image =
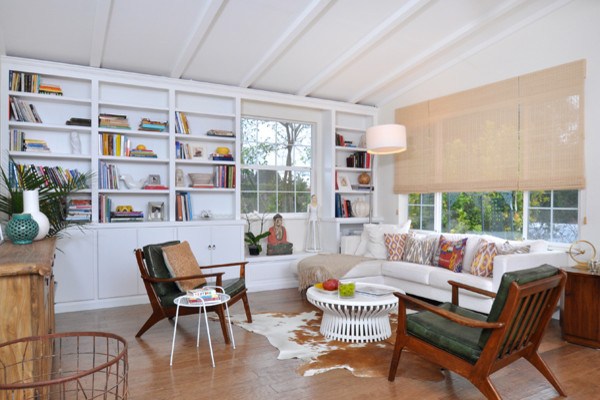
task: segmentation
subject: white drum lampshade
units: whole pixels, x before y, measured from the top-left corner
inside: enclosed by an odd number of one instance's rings
[[[398,153],[406,150],[406,130],[405,126],[396,124],[385,124],[383,125],[378,125],[368,128],[366,132],[366,143],[367,151],[372,154],[389,154]]]

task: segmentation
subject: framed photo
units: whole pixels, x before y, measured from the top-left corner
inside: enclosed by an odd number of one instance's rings
[[[192,144],[194,145],[190,145],[190,154],[192,159],[205,159],[207,158],[205,146],[197,144]]]
[[[148,202],[148,221],[162,221],[164,216],[164,202]]]
[[[337,178],[338,189],[341,191],[351,191],[352,189],[349,177],[347,175],[338,173]]]
[[[156,174],[150,174],[148,178],[147,184],[150,185],[160,185],[160,180],[161,182],[160,175]]]

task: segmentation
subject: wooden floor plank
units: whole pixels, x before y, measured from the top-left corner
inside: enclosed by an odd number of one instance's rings
[[[255,399],[284,399],[288,400],[317,399],[433,399],[461,400],[482,399],[481,393],[465,379],[451,372],[444,371],[445,380],[438,382],[421,381],[398,376],[392,384],[384,378],[356,378],[347,370],[336,370],[310,377],[302,377],[295,372],[302,363],[298,360],[277,360],[278,351],[270,345],[265,337],[234,327],[236,350],[225,344],[217,322],[211,320],[211,332],[216,368],[211,367],[205,326],[202,327],[200,346],[196,347],[197,316],[186,316],[179,319],[173,366],[169,367],[173,322],[164,320],[147,331],[141,339],[136,339],[135,334],[150,314],[150,305],[56,314],[56,329],[60,332],[92,330],[110,332],[123,336],[129,343],[129,400],[190,398]],[[600,351],[564,342],[561,338],[559,323],[553,319],[540,348],[541,352],[572,400],[598,398],[600,391]],[[548,382],[528,363],[522,360],[492,375],[492,380],[505,400],[515,399],[542,400],[561,398]],[[269,311],[300,312],[314,310],[313,306],[294,289],[249,293],[251,308],[254,313]],[[243,314],[243,307],[236,304],[231,310],[231,314]]]

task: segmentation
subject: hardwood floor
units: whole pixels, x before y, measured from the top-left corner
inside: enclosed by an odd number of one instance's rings
[[[465,400],[482,398],[480,392],[465,379],[453,373],[444,370],[445,380],[438,382],[428,382],[399,377],[392,384],[385,378],[356,378],[346,370],[336,370],[310,377],[303,377],[294,372],[301,362],[297,360],[277,360],[277,350],[262,336],[234,327],[236,350],[225,344],[217,321],[211,322],[212,343],[215,356],[216,368],[212,368],[204,329],[201,335],[199,348],[195,346],[197,319],[193,316],[182,317],[179,322],[173,366],[169,366],[173,324],[169,321],[161,321],[138,339],[133,336],[151,313],[150,305],[135,306],[59,314],[55,315],[57,332],[92,330],[110,332],[123,336],[129,343],[129,400],[148,400],[198,398],[244,399],[328,399],[456,399]],[[600,397],[600,351],[567,343],[561,339],[558,321],[553,320],[545,336],[541,349],[542,355],[565,388],[570,399],[592,399]],[[547,381],[528,363],[522,360],[492,375],[492,380],[504,399],[556,399],[561,398]],[[253,313],[265,311],[298,312],[312,310],[313,306],[300,296],[295,288],[248,294]],[[232,315],[244,313],[241,304],[231,308]]]

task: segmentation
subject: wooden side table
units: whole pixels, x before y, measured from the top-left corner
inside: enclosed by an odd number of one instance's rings
[[[560,317],[563,339],[570,342],[577,344],[596,348],[600,348],[600,274],[594,274],[586,270],[571,268],[563,268],[567,274],[567,282],[562,296],[560,308]]]

